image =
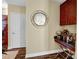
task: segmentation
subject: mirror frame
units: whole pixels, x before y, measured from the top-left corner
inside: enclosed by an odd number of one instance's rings
[[[31,21],[33,25],[38,27],[42,27],[46,25],[48,21],[46,20],[48,19],[47,15],[44,11],[40,10],[38,10],[33,13],[31,19],[32,17]],[[34,18],[36,14],[40,14],[39,13],[43,14],[46,18],[44,25],[40,25],[36,24]]]

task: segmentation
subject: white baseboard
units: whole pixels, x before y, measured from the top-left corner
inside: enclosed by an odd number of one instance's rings
[[[8,47],[8,49],[18,48],[27,47],[25,46],[22,46],[18,47]]]
[[[39,56],[50,54],[61,52],[63,52],[63,50],[59,49],[58,50],[54,50],[48,51],[44,51],[36,53],[26,54],[26,58]]]

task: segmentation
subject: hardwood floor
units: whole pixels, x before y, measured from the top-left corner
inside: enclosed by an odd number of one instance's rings
[[[28,58],[26,59],[66,59],[61,56],[59,54],[57,58],[54,58],[58,55],[56,54],[50,54],[48,55],[40,56]],[[68,56],[64,53],[59,53],[65,57]]]
[[[26,52],[26,48],[24,47],[20,48],[16,48],[10,49],[5,52],[5,53],[7,53],[2,55],[2,59],[25,59]]]
[[[45,55],[41,56],[34,57],[26,58],[29,59],[65,59],[64,57],[65,57],[68,56],[64,53],[62,52],[58,54],[61,54],[57,56],[59,57],[58,58],[54,58],[56,57],[58,53],[52,54]],[[25,57],[26,55],[26,48],[20,48],[19,47],[18,52],[14,59],[26,59]],[[63,57],[61,56],[65,56]],[[16,49],[15,48],[15,50],[16,50]],[[70,58],[69,57],[69,59],[70,59]]]
[[[25,59],[26,53],[26,48],[20,48],[17,55],[16,55],[15,59]]]
[[[56,52],[56,54],[52,54],[40,56],[28,58],[26,59],[65,59],[59,55],[58,54],[58,58],[55,58],[57,54]],[[26,48],[20,48],[17,55],[16,55],[15,59],[25,59],[26,52]],[[65,57],[68,56],[66,54],[62,52],[63,53],[59,53]]]

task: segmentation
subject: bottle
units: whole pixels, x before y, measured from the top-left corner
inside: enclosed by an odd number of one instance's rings
[[[68,43],[70,39],[69,40],[69,36],[67,36],[67,41],[66,42]]]

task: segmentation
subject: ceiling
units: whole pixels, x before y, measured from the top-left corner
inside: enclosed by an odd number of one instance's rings
[[[26,0],[4,0],[1,2],[5,3],[6,2],[8,4],[12,4],[22,6],[26,6]]]
[[[26,6],[26,0],[3,0],[3,3],[12,4],[22,6]],[[67,0],[51,0],[57,2],[60,4],[61,4],[65,1]]]
[[[53,0],[61,4],[67,0]]]

